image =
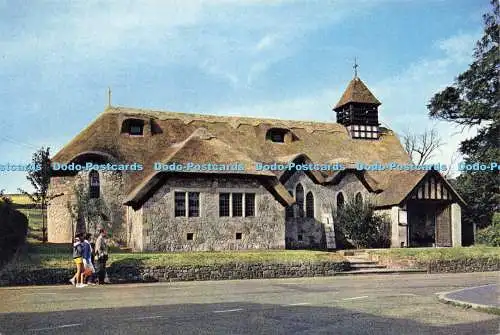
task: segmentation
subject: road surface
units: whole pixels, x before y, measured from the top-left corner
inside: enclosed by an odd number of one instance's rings
[[[500,308],[500,286],[493,284],[483,285],[483,286],[468,288],[446,294],[446,298],[459,301],[466,303],[491,306]]]
[[[494,315],[443,304],[437,300],[436,293],[496,283],[500,272],[453,274],[426,274],[324,277],[292,279],[220,281],[116,285],[81,288],[63,286],[8,288],[0,289],[0,333],[4,335],[13,334],[210,334],[489,334],[499,334],[499,317]]]

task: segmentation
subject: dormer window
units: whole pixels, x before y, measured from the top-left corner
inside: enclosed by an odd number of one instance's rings
[[[267,131],[266,136],[266,140],[269,140],[275,143],[288,143],[293,141],[297,139],[294,135],[289,129],[283,128],[272,128]]]
[[[143,126],[141,125],[131,125],[129,130],[129,134],[132,135],[137,135],[135,136],[143,135]]]
[[[138,119],[127,119],[123,121],[122,126],[121,133],[123,134],[127,134],[131,136],[143,136],[144,134],[144,120]]]
[[[275,132],[270,135],[272,143],[273,142],[284,143],[285,141],[285,133],[279,132]]]

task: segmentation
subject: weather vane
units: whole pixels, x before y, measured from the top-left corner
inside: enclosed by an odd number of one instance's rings
[[[358,74],[357,76],[357,69],[359,66],[357,63],[357,59],[355,56],[354,61],[354,66],[353,64],[355,78],[357,78]]]

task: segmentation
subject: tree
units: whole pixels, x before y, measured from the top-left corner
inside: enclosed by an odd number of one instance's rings
[[[385,217],[375,214],[375,205],[368,199],[361,201],[351,194],[347,201],[342,207],[332,211],[333,221],[335,225],[337,244],[344,248],[350,244],[357,248],[390,247],[390,223]]]
[[[45,148],[43,147],[33,154],[32,161],[33,169],[29,170],[26,177],[30,182],[34,190],[31,194],[23,189],[19,189],[20,192],[28,196],[33,202],[41,207],[42,213],[42,241],[47,242],[46,230],[45,207],[46,209],[48,199],[47,195],[50,182],[50,147]]]
[[[67,205],[72,221],[72,234],[85,231],[95,235],[99,228],[104,228],[110,233],[109,231],[111,227],[107,226],[105,227],[105,219],[110,215],[109,211],[104,202],[101,198],[90,198],[89,192],[82,183],[78,183],[74,188],[75,198],[73,202],[68,201]]]
[[[492,11],[483,15],[484,25],[484,35],[477,43],[473,55],[473,62],[466,71],[458,75],[453,84],[433,96],[428,105],[429,116],[435,119],[448,121],[464,127],[475,127],[479,130],[476,136],[462,142],[459,150],[465,157],[465,163],[483,163],[498,162],[500,158],[499,132],[500,128],[499,83],[500,54],[499,49],[500,32],[499,23],[500,13],[498,0],[491,0]],[[499,187],[500,183],[498,170],[487,171],[464,171],[455,181],[456,188],[469,205],[463,216],[464,222],[484,227],[490,224],[495,211],[499,211]]]
[[[444,143],[435,128],[431,129],[427,129],[422,133],[418,135],[407,130],[403,135],[403,143],[405,151],[408,153],[411,159],[415,164],[419,165],[428,163],[430,159],[434,156],[434,154]]]

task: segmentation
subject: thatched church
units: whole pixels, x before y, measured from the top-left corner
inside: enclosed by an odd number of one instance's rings
[[[332,221],[332,210],[341,206],[352,196],[358,201],[370,201],[376,204],[378,213],[390,219],[390,238],[392,247],[432,246],[460,246],[462,241],[461,210],[465,203],[438,171],[415,171],[393,170],[377,171],[356,169],[356,162],[411,164],[395,132],[379,125],[378,114],[379,102],[360,79],[355,76],[334,108],[338,123],[190,114],[110,106],[53,157],[51,161],[61,164],[85,164],[89,162],[101,164],[142,164],[143,170],[105,171],[101,170],[73,171],[53,170],[49,192],[56,196],[48,208],[48,237],[50,242],[68,242],[75,229],[75,219],[67,205],[76,201],[75,193],[79,186],[91,201],[98,199],[101,205],[99,219],[103,225],[111,227],[113,237],[135,250],[213,250],[267,248],[335,248],[335,225]],[[321,168],[260,170],[260,164],[321,164]],[[191,169],[169,169],[174,164],[213,164],[219,168]],[[237,163],[245,169],[221,169]],[[322,168],[325,166],[344,167],[338,169]],[[155,169],[159,162],[165,169]]]

